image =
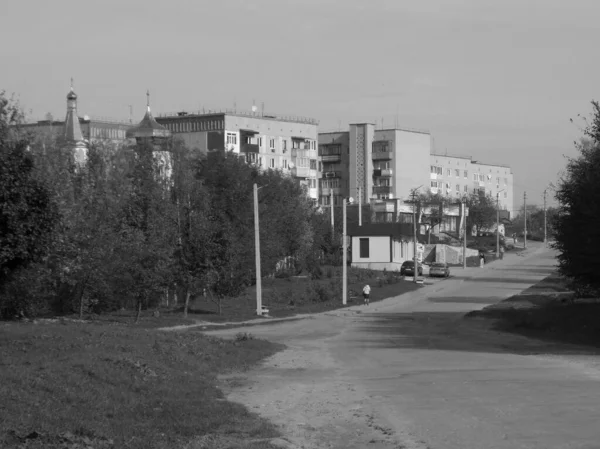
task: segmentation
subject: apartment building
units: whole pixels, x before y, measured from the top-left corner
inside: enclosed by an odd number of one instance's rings
[[[175,137],[179,137],[190,149],[202,152],[215,151],[231,151],[243,157],[250,163],[255,163],[264,168],[277,169],[295,178],[307,188],[309,196],[316,201],[319,197],[320,159],[317,148],[317,132],[318,122],[310,118],[266,114],[254,111],[250,112],[235,110],[222,110],[224,111],[181,112],[170,114],[160,114],[156,121],[172,132]]]
[[[431,154],[430,161],[430,191],[435,194],[439,194],[457,199],[473,193],[482,193],[486,195],[491,195],[494,199],[498,198],[499,208],[512,214],[513,208],[513,176],[511,168],[505,165],[487,164],[474,160],[470,157],[453,156],[449,155]]]
[[[372,123],[350,124],[349,131],[319,133],[319,151],[323,164],[322,177],[320,181],[320,205],[330,205],[332,195],[335,206],[341,204],[342,198],[361,196],[362,203],[367,203],[373,199],[409,198],[411,189],[421,186],[427,178],[431,146],[431,138],[428,132],[397,128],[376,130]]]

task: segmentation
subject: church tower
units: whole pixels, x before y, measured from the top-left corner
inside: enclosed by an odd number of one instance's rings
[[[87,144],[82,133],[77,112],[77,96],[73,88],[73,81],[71,78],[71,87],[69,92],[67,95],[67,111],[64,129],[64,137],[66,144],[72,151],[76,165],[83,166],[87,163]]]
[[[164,144],[171,135],[171,131],[157,122],[152,115],[150,107],[150,94],[147,90],[147,105],[146,112],[140,123],[136,126],[127,130],[126,135],[127,139],[135,139],[140,148],[147,148],[151,149],[154,159],[157,163],[160,171],[160,177],[163,179],[170,179],[172,172],[172,161],[170,152],[164,150]]]

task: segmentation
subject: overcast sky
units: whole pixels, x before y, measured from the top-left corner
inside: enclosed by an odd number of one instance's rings
[[[131,103],[136,121],[143,115],[146,88],[150,89],[154,113],[224,107],[250,108],[254,100],[268,111],[318,118],[322,130],[346,128],[348,123],[368,121],[391,128],[397,120],[400,126],[431,130],[436,152],[472,156],[478,160],[511,165],[515,178],[515,202],[521,204],[524,189],[532,202],[541,202],[542,191],[565,165],[564,155],[576,155],[572,142],[582,134],[568,119],[591,113],[590,100],[599,98],[600,66],[597,49],[599,0],[202,0],[138,1],[128,0],[31,2],[23,1],[5,2],[2,8],[3,43],[0,47],[0,89],[16,93],[33,118],[41,118],[48,112],[61,119],[65,112],[65,95],[74,76],[80,114],[127,119]]]

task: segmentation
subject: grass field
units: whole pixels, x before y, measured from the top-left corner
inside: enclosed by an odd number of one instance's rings
[[[199,334],[169,333],[118,324],[98,323],[44,322],[34,323],[0,323],[0,448],[76,449],[83,448],[195,449],[208,448],[273,448],[267,441],[277,436],[276,429],[241,406],[225,401],[216,386],[216,376],[220,373],[243,371],[278,350],[280,346],[265,341],[253,340],[224,341]]]
[[[262,282],[262,291],[263,305],[269,309],[269,317],[290,317],[300,314],[325,312],[345,307],[342,303],[342,294],[341,271],[338,267],[326,272],[321,280],[312,280],[303,276],[284,278],[265,278]],[[165,327],[203,322],[237,322],[256,318],[256,288],[253,286],[248,288],[244,294],[236,298],[223,298],[221,305],[221,314],[218,313],[218,306],[207,298],[201,297],[190,302],[188,318],[184,318],[182,304],[169,308],[160,308],[160,317],[153,317],[153,310],[144,310],[137,327],[148,328]],[[375,302],[418,289],[418,285],[404,280],[396,273],[386,273],[369,270],[348,269],[348,306],[363,303],[362,289],[367,282],[371,287],[370,301]],[[102,315],[86,316],[86,319],[110,323],[133,323],[136,311],[124,310]]]

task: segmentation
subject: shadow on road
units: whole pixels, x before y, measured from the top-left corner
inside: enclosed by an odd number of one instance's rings
[[[522,355],[541,354],[600,354],[600,348],[567,343],[546,338],[534,338],[513,328],[509,331],[498,324],[495,319],[465,318],[463,313],[442,313],[414,312],[410,313],[366,314],[359,318],[363,323],[352,344],[384,349],[405,348],[492,353],[510,353]]]

